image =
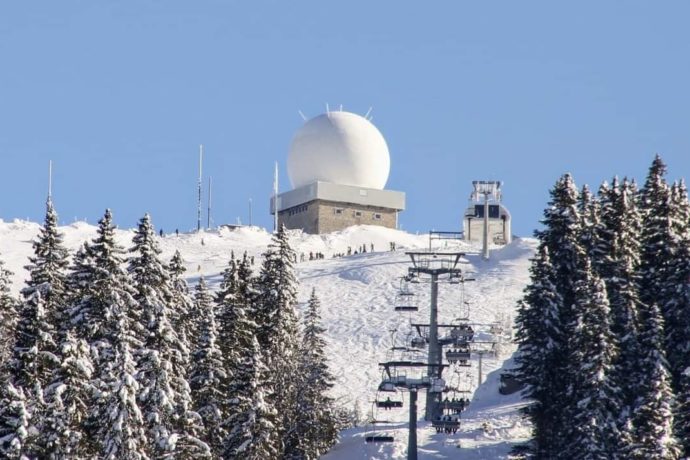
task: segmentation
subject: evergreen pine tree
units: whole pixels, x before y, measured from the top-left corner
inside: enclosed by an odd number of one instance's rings
[[[244,457],[257,458],[264,456],[280,457],[279,450],[282,446],[276,431],[277,412],[275,408],[274,388],[272,377],[275,371],[264,364],[264,356],[256,336],[259,326],[251,319],[256,316],[255,305],[258,297],[249,259],[245,254],[240,262],[233,259],[225,272],[218,295],[220,348],[225,358],[224,366],[227,379],[227,393],[232,396],[223,402],[224,427],[228,433],[224,445],[224,458]]]
[[[677,401],[675,421],[675,429],[676,437],[681,444],[686,457],[690,456],[690,366],[682,372],[677,393]]]
[[[192,310],[194,305],[190,292],[189,287],[184,277],[186,270],[182,256],[178,249],[176,250],[168,265],[168,269],[173,296],[170,311],[170,320],[175,329],[182,340],[189,345],[190,351],[194,349],[195,344],[193,340],[195,332],[195,322],[197,318]]]
[[[146,422],[137,402],[137,395],[140,390],[136,377],[136,364],[131,352],[130,343],[132,342],[130,321],[119,309],[115,309],[110,317],[113,327],[111,361],[103,366],[107,368],[102,374],[100,384],[102,391],[100,416],[97,425],[97,433],[101,448],[101,457],[107,459],[144,460],[149,458],[147,451],[148,439],[146,433]]]
[[[7,370],[7,363],[12,353],[15,340],[15,333],[17,321],[17,302],[10,292],[11,281],[9,277],[14,274],[4,267],[4,262],[0,259],[0,366],[4,374]]]
[[[636,191],[634,183],[624,180],[621,186],[614,178],[613,185],[608,193],[607,205],[602,207],[602,222],[606,232],[606,237],[600,239],[600,243],[606,241],[605,245],[600,244],[601,254],[599,258],[601,262],[599,272],[607,287],[611,316],[611,331],[619,352],[614,358],[611,376],[620,392],[620,399],[617,403],[620,408],[618,427],[621,433],[627,433],[634,402],[639,392],[638,385],[641,379],[639,365],[640,347],[638,339],[638,311],[640,302],[637,291],[637,272],[639,264],[639,239],[641,220],[636,201]],[[620,449],[626,450],[628,438],[621,436]]]
[[[584,184],[579,196],[578,211],[580,218],[580,240],[579,244],[587,257],[594,258],[598,244],[600,229],[600,218],[601,206],[599,201],[591,192],[588,186]]]
[[[102,458],[142,459],[146,457],[146,442],[141,413],[136,400],[138,385],[135,379],[137,368],[132,354],[142,347],[141,337],[145,337],[140,326],[140,311],[133,295],[132,281],[123,267],[124,249],[116,243],[111,211],[107,209],[99,224],[96,238],[82,251],[69,278],[69,285],[80,288],[80,297],[74,299],[74,306],[70,311],[76,337],[84,340],[88,345],[94,368],[91,384],[94,389],[94,398],[91,402],[90,416],[84,424],[84,428],[100,447]]]
[[[553,382],[553,386],[549,390],[559,403],[548,410],[548,419],[543,422],[553,434],[544,454],[552,456],[564,450],[567,436],[570,432],[570,415],[566,409],[574,403],[568,400],[568,384],[575,376],[568,374],[572,370],[567,364],[567,358],[571,353],[569,339],[573,334],[570,328],[575,324],[572,309],[576,301],[573,280],[577,278],[579,264],[585,253],[582,247],[582,223],[578,207],[579,194],[571,176],[567,174],[559,179],[550,193],[551,198],[542,221],[544,229],[535,233],[541,244],[548,248],[554,270],[553,280],[556,290],[562,298],[556,318],[554,328],[560,331],[558,342],[554,344],[553,366],[549,367],[543,377],[548,382]]]
[[[3,385],[0,397],[0,455],[4,458],[11,460],[23,460],[29,458],[34,455],[29,446],[36,435],[36,431],[31,424],[31,414],[23,391],[21,387],[15,387],[11,382],[7,381]]]
[[[675,246],[675,256],[668,263],[667,277],[663,282],[661,293],[663,301],[662,309],[665,313],[665,326],[666,352],[674,384],[674,389],[678,390],[682,372],[690,366],[690,205],[684,182],[674,184],[671,193],[671,226],[673,234],[673,239],[671,243]]]
[[[240,355],[236,357],[229,393],[233,396],[226,425],[230,431],[225,444],[225,451],[223,458],[240,458],[248,460],[262,460],[272,458],[283,458],[278,449],[279,443],[276,439],[276,430],[275,421],[277,417],[277,412],[275,408],[275,399],[271,393],[272,385],[272,380],[269,376],[272,372],[262,363],[262,355],[257,338],[250,334],[250,345],[242,349]]]
[[[669,299],[665,295],[664,288],[667,279],[672,275],[670,267],[676,255],[677,244],[672,215],[672,207],[671,190],[664,178],[666,166],[657,154],[650,168],[645,184],[639,195],[639,205],[642,217],[640,265],[639,270],[639,294],[641,302],[647,305],[655,303],[662,309],[661,313],[667,325],[672,321],[670,313],[666,309]]]
[[[34,255],[29,258],[30,264],[25,267],[29,272],[30,276],[26,287],[22,292],[25,299],[30,299],[35,291],[39,291],[48,320],[54,330],[58,331],[60,325],[66,323],[61,316],[66,298],[66,271],[68,264],[68,252],[63,243],[63,236],[57,229],[58,218],[53,206],[52,200],[49,198],[46,205],[46,214],[43,226],[39,229],[39,238],[33,242]]]
[[[680,457],[680,448],[673,434],[673,415],[672,410],[674,401],[669,374],[663,348],[663,319],[656,304],[653,303],[641,313],[640,334],[641,355],[639,365],[644,372],[634,413],[633,423],[634,443],[628,454],[627,458],[636,459],[675,459]]]
[[[611,378],[611,367],[616,351],[609,325],[609,305],[604,283],[593,273],[589,259],[583,259],[578,277],[574,280],[575,302],[573,306],[573,325],[568,329],[573,332],[570,341],[570,353],[568,358],[569,374],[573,378],[569,383],[568,396],[565,400],[571,404],[566,408],[570,418],[568,442],[566,454],[569,458],[606,460],[612,458],[617,453],[618,441],[617,421],[620,408],[616,405],[620,398]]]
[[[559,357],[559,347],[562,342],[561,332],[559,328],[559,316],[562,300],[553,281],[555,274],[546,245],[541,245],[530,269],[530,282],[525,290],[525,296],[518,304],[518,314],[516,318],[516,340],[519,346],[516,358],[516,376],[527,386],[523,396],[534,401],[526,410],[533,424],[534,454],[537,458],[547,458],[553,450],[557,435],[554,431],[550,421],[554,418],[554,412],[559,406],[559,395],[554,392],[560,385],[557,380],[559,376],[551,371],[557,364]]]
[[[192,366],[190,374],[190,384],[192,391],[194,403],[194,408],[202,418],[205,429],[205,440],[214,454],[219,457],[223,450],[223,444],[228,433],[223,424],[223,409],[227,396],[223,385],[228,381],[223,364],[223,357],[217,342],[217,327],[214,308],[213,299],[208,290],[204,278],[201,276],[195,290],[195,308],[199,313],[200,323],[198,344],[193,354]]]
[[[333,399],[327,394],[333,386],[334,378],[328,368],[325,348],[326,343],[323,337],[325,330],[320,324],[320,303],[313,289],[303,320],[303,336],[300,348],[298,374],[301,378],[297,387],[295,412],[296,418],[295,428],[287,435],[286,458],[312,460],[318,459],[335,444],[338,434],[338,428]]]
[[[43,425],[45,405],[49,403],[44,399],[44,389],[51,381],[60,364],[58,349],[60,337],[63,336],[68,323],[64,318],[66,295],[66,272],[68,252],[63,245],[63,237],[57,229],[58,220],[50,197],[46,205],[46,214],[44,223],[39,232],[39,236],[33,243],[34,255],[29,258],[30,264],[25,267],[30,275],[22,294],[24,300],[20,307],[20,317],[13,361],[14,383],[22,388],[27,398],[27,403],[34,418],[31,423],[39,430],[40,435],[37,440],[37,452],[47,450],[45,434],[46,429]]]
[[[68,330],[63,338],[59,355],[61,361],[60,366],[56,371],[52,381],[45,391],[48,405],[44,420],[42,433],[46,441],[46,449],[49,453],[48,458],[58,460],[74,458],[93,458],[96,454],[95,447],[82,428],[92,408],[90,406],[93,390],[91,383],[93,368],[87,343],[82,339],[78,339]]]
[[[136,292],[134,296],[142,315],[142,329],[146,330],[144,349],[140,352],[137,378],[140,386],[139,403],[148,427],[148,435],[151,451],[155,457],[175,455],[192,456],[201,443],[198,439],[200,428],[192,422],[199,418],[191,414],[191,394],[186,378],[186,368],[189,352],[170,322],[170,310],[168,306],[174,297],[167,269],[160,259],[160,252],[148,213],[140,221],[133,239],[133,246],[130,250],[129,269]],[[181,451],[184,447],[185,455]]]
[[[276,445],[279,452],[284,455],[284,445],[287,433],[294,429],[296,418],[294,411],[297,386],[297,354],[299,343],[299,332],[295,308],[297,303],[296,294],[297,284],[292,264],[295,259],[295,254],[289,243],[286,229],[283,225],[274,235],[264,258],[258,281],[259,291],[256,314],[258,328],[256,333],[266,367],[271,370],[270,377],[271,394],[267,395],[266,402],[274,407],[279,415],[276,428],[278,437]]]

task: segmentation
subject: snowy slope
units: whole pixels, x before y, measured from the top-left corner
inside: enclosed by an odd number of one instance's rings
[[[300,232],[291,232],[291,242],[297,253],[322,252],[327,259],[297,263],[297,273],[301,283],[299,298],[305,302],[314,287],[322,302],[323,323],[327,330],[332,369],[338,380],[334,393],[340,404],[353,408],[356,403],[365,416],[369,411],[382,375],[376,363],[392,358],[389,350],[394,340],[398,346],[409,337],[409,321],[428,322],[428,285],[420,284],[415,288],[420,300],[420,311],[412,315],[395,313],[393,307],[400,276],[405,274],[409,265],[405,250],[428,248],[428,237],[372,226],[360,226],[327,235],[306,235]],[[463,414],[463,427],[456,435],[437,434],[422,421],[418,433],[421,458],[445,458],[462,452],[462,458],[479,459],[501,458],[510,449],[511,443],[525,438],[530,430],[522,424],[517,413],[520,403],[518,396],[500,396],[497,392],[498,372],[489,373],[500,368],[513,349],[507,345],[500,358],[484,358],[484,384],[477,389],[477,366],[454,373],[452,367],[445,375],[449,383],[475,392],[470,409]],[[527,282],[529,259],[534,252],[535,240],[517,238],[511,245],[493,250],[491,260],[483,261],[478,255],[469,255],[465,271],[475,272],[476,282],[466,283],[465,300],[470,302],[470,318],[475,323],[491,323],[502,317],[514,315],[515,304]],[[186,261],[191,285],[201,273],[215,286],[233,250],[237,256],[245,251],[256,258],[257,270],[271,235],[262,229],[253,227],[239,229],[164,236],[161,245],[166,259],[178,248]],[[370,446],[363,442],[367,426],[344,431],[341,443],[325,458],[332,460],[367,458],[405,458],[407,438],[405,420],[408,412],[404,409],[384,414],[387,419],[399,420],[395,444]],[[0,257],[14,273],[14,288],[17,292],[27,275],[23,267],[32,251],[31,241],[38,232],[38,224],[24,221],[0,222]],[[442,285],[440,289],[440,321],[447,322],[460,315],[462,290],[458,285]],[[82,221],[61,228],[68,248],[74,250],[84,241],[94,237],[96,228]],[[341,258],[331,258],[332,254],[366,245],[368,252],[373,242],[375,251]],[[459,242],[452,242],[439,248],[477,253],[478,249]],[[132,230],[117,231],[120,244],[130,247]],[[398,251],[388,252],[389,242],[396,242]],[[487,434],[481,427],[486,421],[491,425]],[[420,412],[423,413],[423,396],[420,396]]]

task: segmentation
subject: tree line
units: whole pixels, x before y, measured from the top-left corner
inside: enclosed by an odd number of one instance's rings
[[[526,385],[525,396],[530,402],[525,411],[533,425],[533,439],[514,451],[517,457],[543,459],[674,459],[690,454],[690,206],[684,181],[669,183],[665,180],[666,166],[658,155],[654,160],[642,187],[627,179],[603,183],[595,196],[586,186],[579,191],[570,175],[563,175],[551,190],[548,206],[544,212],[543,229],[536,232],[540,244],[530,270],[531,280],[519,305],[517,332],[518,348],[516,374]]]
[[[0,261],[0,457],[12,459],[52,459],[95,458],[136,460],[177,458],[316,459],[335,443],[339,426],[338,414],[329,392],[334,380],[327,366],[319,301],[313,292],[300,322],[296,312],[297,284],[292,265],[295,256],[283,227],[274,235],[256,274],[248,257],[231,256],[217,292],[211,292],[202,276],[192,290],[185,280],[184,262],[178,250],[169,262],[164,262],[150,217],[146,215],[139,222],[128,250],[116,244],[112,214],[108,209],[99,223],[95,239],[85,242],[71,257],[64,246],[53,204],[49,198],[45,220],[36,241],[27,267],[29,277],[18,300],[10,294],[10,273]]]

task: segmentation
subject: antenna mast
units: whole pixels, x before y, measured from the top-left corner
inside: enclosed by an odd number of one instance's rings
[[[207,229],[211,229],[211,214],[212,192],[212,176],[209,176],[209,182],[208,199],[207,220]]]
[[[274,175],[274,191],[273,189],[274,195],[274,232],[278,232],[278,189],[279,191],[278,182],[278,162],[275,162]]]
[[[48,201],[51,201],[52,199],[52,160],[49,160],[49,174],[48,193]]]
[[[201,223],[202,191],[202,174],[203,152],[203,145],[200,145],[199,150],[199,166],[198,189],[198,195],[197,218],[197,231],[201,231]]]

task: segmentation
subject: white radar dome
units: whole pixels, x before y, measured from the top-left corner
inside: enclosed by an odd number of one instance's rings
[[[338,111],[320,115],[307,121],[297,132],[292,141],[287,162],[288,172],[293,188],[298,188],[317,181],[377,189],[383,189],[387,181],[390,170],[390,157],[386,141],[376,127],[364,117],[348,112]]]

